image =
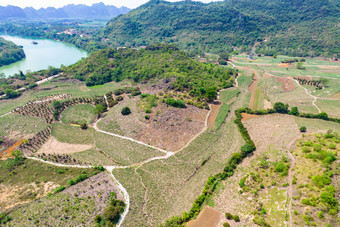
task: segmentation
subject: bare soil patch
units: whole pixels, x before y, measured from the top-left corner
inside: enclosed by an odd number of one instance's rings
[[[283,90],[286,92],[288,92],[294,90],[296,87],[294,83],[293,79],[290,78],[276,77],[277,82],[280,82]]]
[[[223,215],[222,213],[210,207],[208,207],[206,206],[200,213],[197,218],[197,219],[191,221],[186,224],[187,227],[214,227],[218,226],[219,223],[221,218]]]
[[[53,191],[56,187],[60,186],[59,185],[53,182],[48,182],[44,183],[43,187],[34,183],[27,185],[19,186],[15,186],[0,184],[0,211],[2,210],[6,210],[14,207],[18,205],[20,205],[31,202],[32,200],[43,197],[47,195],[47,193]]]
[[[55,137],[51,136],[47,142],[38,150],[37,154],[44,154],[42,153],[49,154],[71,154],[88,150],[92,148],[93,147],[92,145],[76,144],[63,143],[58,141]]]
[[[170,151],[176,151],[182,148],[186,144],[197,134],[205,127],[205,120],[208,110],[198,108],[193,106],[187,105],[187,107],[179,109],[179,108],[168,107],[164,104],[160,104],[155,111],[159,113],[151,116],[147,123],[139,133],[136,139]]]
[[[257,115],[245,113],[241,113],[242,119],[242,121],[246,121],[251,119],[254,118],[260,117],[260,115]]]
[[[331,97],[331,98],[338,99],[340,99],[340,92],[338,92]]]
[[[271,102],[265,99],[264,100],[264,109],[269,109],[273,108],[273,106]]]
[[[277,65],[280,67],[286,67],[284,68],[288,67],[292,67],[294,65],[290,64],[282,63]]]
[[[222,104],[220,103],[216,104],[211,105],[211,112],[208,118],[208,126],[209,128],[213,128],[213,129],[215,128],[214,123]]]
[[[255,118],[249,120],[244,122],[245,127],[247,128],[249,133],[251,137],[254,141],[258,150],[266,150],[269,145],[273,145],[277,149],[287,149],[288,144],[297,137],[300,133],[297,126],[293,116],[288,115],[276,114],[269,114],[271,115],[266,115]]]

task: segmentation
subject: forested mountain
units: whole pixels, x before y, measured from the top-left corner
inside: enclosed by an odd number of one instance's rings
[[[5,20],[18,19],[16,20],[25,19],[33,20],[40,19],[56,19],[60,18],[75,19],[110,19],[119,15],[124,14],[131,10],[125,7],[118,8],[114,6],[108,5],[103,4],[105,3],[98,3],[91,6],[83,5],[75,5],[73,4],[67,5],[61,8],[47,7],[49,8],[42,8],[37,10],[31,7],[27,7],[23,9],[13,6],[0,7],[0,20]]]
[[[22,48],[18,46],[12,42],[5,40],[4,38],[0,37],[0,67],[6,65],[13,63],[22,59],[25,58],[25,54]]]
[[[181,48],[197,53],[208,51],[213,52],[232,51],[234,46],[244,51],[250,51],[256,49],[257,53],[272,55],[276,52],[296,56],[316,56],[321,55],[325,56],[336,57],[340,55],[340,33],[339,24],[340,20],[339,1],[335,0],[305,0],[301,1],[291,0],[230,0],[206,4],[198,2],[186,1],[172,3],[159,0],[152,0],[127,14],[112,19],[101,33],[108,38],[113,46],[137,46],[160,42],[173,43]]]
[[[109,48],[92,53],[88,58],[84,59],[69,67],[65,70],[65,74],[71,75],[82,81],[86,81],[86,85],[90,86],[102,84],[112,81],[118,82],[127,79],[131,79],[136,82],[140,82],[154,79],[158,80],[163,79],[167,79],[171,84],[171,88],[178,91],[188,91],[191,96],[198,97],[204,97],[207,91],[230,87],[233,85],[233,77],[238,73],[234,70],[223,68],[212,64],[200,63],[190,58],[176,47],[166,44],[154,44],[139,50],[127,48],[118,49],[118,50]]]

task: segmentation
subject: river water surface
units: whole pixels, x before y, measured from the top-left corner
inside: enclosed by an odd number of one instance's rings
[[[6,76],[10,76],[14,74],[19,72],[19,70],[23,71],[24,73],[28,71],[36,71],[46,69],[50,66],[57,67],[59,68],[62,64],[66,66],[73,64],[82,58],[87,56],[87,52],[77,48],[73,45],[46,39],[35,39],[27,38],[16,36],[5,35],[1,35],[4,39],[11,41],[20,46],[23,46],[24,51],[26,55],[26,58],[18,62],[6,66],[0,67],[0,73],[4,73]],[[33,40],[34,41],[38,42],[37,46],[32,44]]]

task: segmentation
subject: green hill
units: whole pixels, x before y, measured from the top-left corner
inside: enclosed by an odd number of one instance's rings
[[[25,54],[22,48],[18,46],[12,42],[8,41],[1,37],[0,38],[0,67],[6,65],[8,65],[21,60],[21,59],[25,58]]]
[[[200,63],[192,59],[175,47],[167,44],[154,44],[143,49],[137,50],[128,48],[124,49],[105,49],[93,53],[87,58],[82,60],[66,69],[65,73],[74,77],[82,81],[86,81],[86,85],[90,86],[103,84],[112,81],[118,82],[127,79],[131,79],[135,82],[140,82],[154,80],[155,83],[161,79],[166,79],[166,81],[171,82],[171,90],[186,91],[192,96],[199,97],[206,97],[206,93],[212,90],[217,90],[223,88],[231,87],[233,83],[233,75],[236,75],[236,71],[211,64]]]
[[[276,53],[297,56],[316,56],[320,55],[334,57],[340,56],[340,32],[338,26],[340,21],[339,0],[306,0],[302,1],[288,0],[232,0],[207,4],[197,2],[187,1],[172,3],[159,0],[153,0],[128,13],[112,19],[102,31],[103,36],[110,39],[109,43],[115,46],[140,46],[160,42],[172,43],[179,47],[193,53],[232,51],[235,46],[244,51],[250,51],[255,47],[257,53],[272,55]]]

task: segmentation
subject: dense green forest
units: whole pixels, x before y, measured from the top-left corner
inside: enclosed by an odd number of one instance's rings
[[[147,3],[125,15],[122,15],[112,19],[102,31],[103,36],[110,39],[109,44],[116,46],[138,46],[161,42],[172,43],[182,49],[194,54],[206,52],[229,52],[235,48],[248,52],[255,49],[257,53],[271,55],[275,53],[296,56],[317,56],[340,57],[340,31],[338,25],[340,20],[339,1],[335,0],[306,0],[302,1],[290,0],[232,0],[207,4],[198,2],[186,1],[172,3],[159,0],[152,0]]]
[[[22,48],[18,46],[12,42],[8,41],[1,37],[0,38],[0,67],[6,65],[8,65],[21,60],[21,59],[25,58],[25,54]]]
[[[233,79],[232,75],[237,75],[236,71],[211,64],[200,63],[190,58],[176,47],[166,44],[154,44],[143,49],[137,50],[136,49],[124,48],[118,50],[114,49],[106,49],[93,53],[88,57],[69,67],[65,70],[65,74],[72,75],[76,78],[82,81],[86,81],[86,85],[90,86],[103,84],[107,82],[114,81],[118,82],[125,79],[131,79],[135,82],[140,82],[154,79],[156,83],[159,79],[167,79],[171,84],[171,89],[178,91],[188,91],[191,96],[200,97],[207,97],[206,93],[213,93],[219,89],[233,86]]]

